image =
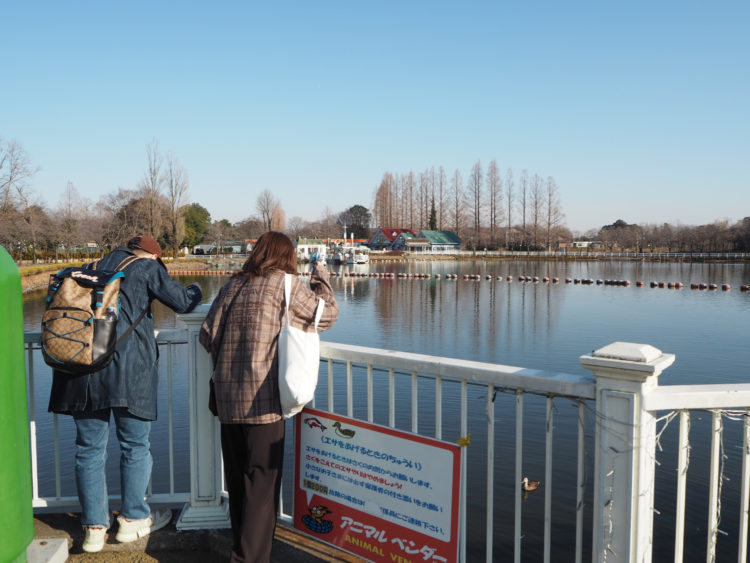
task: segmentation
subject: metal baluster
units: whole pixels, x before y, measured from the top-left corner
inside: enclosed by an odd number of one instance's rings
[[[31,456],[32,489],[33,499],[37,499],[39,495],[38,484],[38,468],[37,445],[36,437],[37,437],[35,414],[35,401],[34,397],[35,387],[33,357],[33,344],[28,342],[27,349],[28,373],[28,395],[30,446]]]
[[[417,372],[412,370],[411,379],[411,386],[412,390],[411,399],[411,429],[413,433],[418,433],[418,385]]]
[[[585,456],[585,403],[582,401],[578,401],[578,445],[577,468],[577,484],[576,507],[576,542],[575,559],[576,563],[582,563],[583,530],[583,516],[585,481],[585,470],[584,466]]]
[[[389,425],[391,428],[395,428],[395,383],[394,368],[389,368]]]
[[[353,415],[353,389],[352,366],[352,362],[347,360],[346,365],[346,373],[347,395],[347,416],[351,418]]]
[[[740,513],[738,563],[744,563],[747,559],[748,523],[748,514],[750,499],[750,409],[746,409],[744,415],[743,431],[744,429],[743,442],[742,471],[741,478],[741,493],[740,498],[741,504]]]
[[[712,434],[711,449],[710,472],[708,518],[707,561],[711,562],[715,561],[715,557],[718,523],[718,500],[720,457],[720,448],[722,432],[721,410],[714,410],[712,420]]]
[[[549,563],[551,556],[551,504],[552,482],[552,458],[554,406],[552,397],[548,396],[546,402],[546,442],[545,465],[545,474],[544,489],[545,493],[544,508],[544,562]]]
[[[460,519],[460,561],[466,562],[466,502],[467,480],[467,460],[466,451],[464,451],[461,460],[461,488],[459,517]],[[466,379],[461,379],[460,406],[460,436],[466,436],[468,432],[467,415],[467,383]]]
[[[333,361],[330,357],[328,360],[328,380],[327,385],[328,389],[328,402],[327,409],[328,407],[328,412],[333,413],[334,411],[334,399],[333,372]]]
[[[520,563],[521,559],[521,502],[522,498],[521,493],[522,467],[523,429],[523,391],[519,388],[516,392],[516,431],[515,464],[515,485],[514,489],[515,499],[514,522],[514,559],[515,563]]]
[[[675,513],[675,532],[674,559],[675,563],[681,563],[683,560],[686,498],[686,482],[688,465],[689,447],[690,449],[689,438],[690,415],[687,410],[681,410],[680,415],[678,454],[677,483],[677,489]]]
[[[175,491],[174,480],[174,446],[173,395],[173,353],[174,347],[171,341],[167,346],[167,374],[168,396],[168,443],[169,465],[169,487],[170,495],[174,495]]]
[[[368,422],[372,423],[374,420],[374,409],[373,386],[373,369],[372,364],[368,363],[367,366],[367,400],[368,418]]]
[[[487,390],[486,408],[487,420],[487,473],[486,480],[487,488],[486,527],[486,559],[487,563],[492,563],[493,559],[493,534],[494,512],[494,408],[494,403],[495,389],[494,384],[489,384]]]
[[[442,377],[438,375],[435,378],[435,409],[436,407],[435,420],[436,427],[435,431],[437,440],[442,440]]]

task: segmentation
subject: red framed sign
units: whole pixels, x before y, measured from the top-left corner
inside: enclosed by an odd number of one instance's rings
[[[453,562],[458,560],[460,474],[462,450],[460,446],[306,407],[296,418],[295,453],[294,528],[370,561],[409,562]]]

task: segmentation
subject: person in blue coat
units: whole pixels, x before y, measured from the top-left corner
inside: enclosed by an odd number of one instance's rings
[[[151,422],[157,419],[158,353],[151,311],[151,302],[156,299],[180,314],[190,312],[202,299],[201,287],[195,283],[185,287],[170,277],[161,259],[162,249],[156,240],[147,236],[138,236],[129,240],[126,246],[115,249],[97,264],[99,270],[114,270],[127,258],[139,257],[123,268],[124,277],[120,286],[120,307],[117,328],[118,338],[146,311],[129,336],[122,342],[108,366],[91,374],[75,375],[54,371],[48,411],[73,416],[76,428],[75,476],[81,508],[81,522],[86,533],[82,549],[89,552],[101,551],[110,522],[105,470],[106,451],[110,419],[114,418],[120,450],[121,507],[116,538],[120,542],[133,541],[168,524],[171,518],[170,510],[151,510],[144,498],[151,475],[152,463],[149,438]]]

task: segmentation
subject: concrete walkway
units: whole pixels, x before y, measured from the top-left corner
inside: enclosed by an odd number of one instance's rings
[[[38,514],[34,518],[35,540],[48,540],[62,538],[67,541],[69,555],[67,562],[128,562],[141,563],[152,562],[175,563],[208,563],[228,561],[231,553],[231,530],[176,531],[174,524],[178,511],[174,509],[172,522],[166,527],[150,535],[131,543],[122,544],[114,540],[115,528],[111,529],[103,550],[97,554],[84,553],[81,548],[84,534],[79,522],[79,515],[71,513],[61,514]],[[356,562],[364,560],[316,541],[287,526],[279,524],[276,531],[271,559],[273,563],[317,562]],[[42,563],[32,560],[28,563]]]

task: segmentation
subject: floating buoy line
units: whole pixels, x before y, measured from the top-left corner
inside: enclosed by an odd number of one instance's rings
[[[520,283],[529,283],[558,284],[562,281],[558,277],[520,276],[516,277],[509,275],[504,276],[500,275],[459,274],[439,274],[395,272],[372,272],[368,273],[352,272],[329,272],[331,277],[367,278],[384,279],[432,279],[439,280],[443,278],[450,280],[480,281],[483,279],[487,281],[499,281],[513,282],[515,278]],[[564,284],[631,287],[631,280],[596,279],[584,278],[564,278]],[[233,276],[237,271],[221,270],[171,270],[170,275],[175,276]],[[634,285],[639,288],[647,285],[651,288],[681,290],[686,286],[681,282],[655,281],[645,282],[641,280],[637,280]],[[731,285],[727,283],[721,284],[714,283],[692,282],[689,286],[691,290],[724,291],[731,291]],[[739,287],[741,292],[750,292],[750,285],[744,284]],[[298,275],[310,277],[310,272],[302,272]]]

